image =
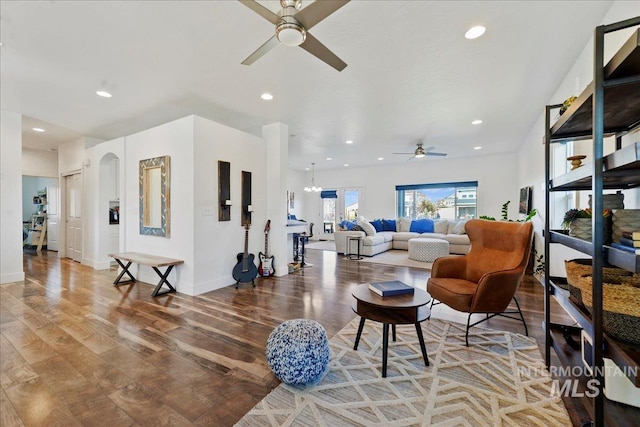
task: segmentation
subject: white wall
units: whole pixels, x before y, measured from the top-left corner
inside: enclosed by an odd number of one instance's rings
[[[58,153],[54,151],[37,150],[24,148],[22,150],[22,175],[36,176],[58,178]]]
[[[534,185],[533,200],[533,205],[540,214],[533,220],[536,227],[536,248],[539,253],[543,253],[543,246],[542,231],[544,224],[544,147],[542,140],[545,132],[544,127],[544,105],[540,105],[541,114],[522,144],[518,154],[518,175],[519,187]],[[549,101],[549,105],[562,103],[565,99],[582,91],[593,80],[593,38],[579,55],[574,65]],[[565,276],[563,260],[575,258],[585,258],[589,256],[560,245],[551,245],[551,274],[557,276]],[[615,1],[601,24],[609,24],[636,16],[640,13],[637,2]],[[605,36],[605,63],[619,48],[628,38],[633,30],[628,29],[617,33],[610,34]],[[640,189],[625,191],[625,208],[640,208]],[[586,162],[592,158],[591,143],[580,142],[577,151],[588,155]],[[640,136],[636,133],[625,138],[623,146],[638,141]],[[587,197],[577,197],[581,202],[579,207],[585,208]],[[607,143],[606,147],[611,151],[612,143]],[[558,223],[551,226],[559,227]]]
[[[294,209],[289,209],[289,213],[295,215],[300,219],[304,219],[305,209],[305,202],[307,199],[305,196],[304,187],[310,183],[311,175],[301,171],[297,171],[289,169],[287,172],[288,191],[294,193]]]
[[[124,225],[121,229],[125,236],[125,246],[127,251],[148,253],[159,256],[182,259],[186,262],[170,274],[169,281],[176,286],[179,292],[193,294],[195,273],[194,252],[194,236],[195,228],[193,223],[194,197],[194,122],[193,115],[125,137],[124,160],[120,165],[125,174],[124,197]],[[139,161],[160,156],[170,156],[170,238],[144,235],[139,234]],[[150,267],[142,267],[138,278],[145,282],[155,284],[160,279]]]
[[[6,111],[0,111],[0,191],[1,196],[0,209],[0,283],[7,283],[24,280],[24,275],[22,259],[22,162],[22,115]]]
[[[266,148],[264,139],[211,121],[200,117],[194,117],[195,130],[193,195],[194,257],[194,285],[192,294],[198,294],[226,286],[236,282],[232,277],[232,270],[236,263],[236,255],[244,250],[245,229],[241,224],[241,179],[242,171],[252,172],[252,205],[254,210],[248,243],[249,253],[255,254],[257,266],[257,256],[260,251],[264,252],[264,228],[267,217],[266,212]],[[230,162],[231,194],[231,221],[218,221],[218,160]]]
[[[516,181],[517,171],[517,158],[515,153],[511,154],[480,156],[453,159],[445,158],[432,159],[428,158],[403,164],[362,168],[346,168],[319,172],[315,172],[315,182],[325,190],[349,187],[359,187],[363,189],[363,202],[359,209],[359,214],[368,218],[396,218],[396,185],[456,182],[469,181],[478,181],[478,214],[499,217],[502,204],[511,199],[510,218],[517,218],[517,203],[519,196],[519,188]],[[322,204],[319,193],[301,193],[304,197],[304,218],[317,224],[322,224],[321,213]]]

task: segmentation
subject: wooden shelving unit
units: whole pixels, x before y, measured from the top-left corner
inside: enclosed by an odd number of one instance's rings
[[[591,191],[593,212],[603,211],[603,189],[623,190],[640,187],[640,142],[621,148],[620,142],[623,135],[637,130],[640,126],[640,29],[636,28],[632,35],[607,64],[603,63],[605,34],[640,25],[640,16],[618,23],[597,27],[594,32],[594,80],[555,123],[551,124],[551,111],[561,105],[546,106],[545,157],[545,174],[546,182],[545,205],[545,359],[549,367],[552,347],[564,366],[582,366],[581,353],[566,342],[567,334],[574,335],[582,328],[593,340],[591,359],[596,367],[603,367],[605,357],[610,359],[627,374],[628,378],[636,387],[640,387],[640,346],[619,342],[603,333],[602,268],[607,263],[636,273],[640,273],[640,256],[604,245],[604,223],[601,215],[594,215],[592,241],[586,241],[569,236],[562,231],[550,230],[550,192],[585,190]],[[551,243],[558,243],[592,256],[593,306],[590,314],[574,304],[558,279],[549,277],[549,247]],[[595,426],[630,425],[640,419],[640,409],[605,399],[603,392],[604,380],[602,370],[596,369],[593,376],[599,387],[596,397],[573,399],[572,405],[584,406],[584,410],[570,412],[581,419],[573,422],[592,421]],[[591,138],[594,144],[591,162],[564,175],[550,178],[550,143]],[[550,297],[555,298],[563,309],[575,319],[579,327],[555,325],[550,322]],[[618,150],[608,156],[603,156],[603,141],[605,136],[616,136]],[[587,378],[577,378],[583,386]]]

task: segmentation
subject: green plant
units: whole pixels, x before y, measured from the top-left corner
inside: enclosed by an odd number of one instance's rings
[[[502,214],[502,220],[504,221],[508,221],[508,207],[510,203],[510,201],[506,201],[502,206],[501,212]]]
[[[569,209],[564,215],[563,220],[561,225],[564,229],[568,229],[573,221],[580,218],[591,218],[592,214],[590,209]]]
[[[544,254],[542,254],[538,255],[536,248],[532,248],[534,259],[534,263],[533,274],[536,275],[540,275],[544,273],[544,269],[545,265],[544,260]]]
[[[592,218],[592,210],[589,208],[585,209],[571,209],[565,213],[561,226],[565,229],[569,229],[570,225],[575,219],[582,218]],[[603,217],[607,218],[612,215],[612,211],[606,208],[603,212]]]
[[[513,221],[508,218],[508,207],[511,201],[507,201],[502,205],[501,212],[501,220],[506,221]],[[531,220],[537,213],[537,209],[532,209],[524,219],[515,220],[518,222],[527,222]],[[479,218],[480,219],[495,221],[497,218],[484,215],[480,215]]]

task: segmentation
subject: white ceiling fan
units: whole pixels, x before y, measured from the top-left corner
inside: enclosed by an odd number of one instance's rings
[[[337,70],[341,71],[348,65],[332,52],[312,35],[308,31],[317,24],[351,0],[317,0],[301,10],[302,0],[280,0],[282,10],[277,14],[253,0],[238,0],[243,4],[275,25],[275,34],[266,42],[241,63],[245,65],[250,65],[274,48],[281,44],[292,46],[299,46]]]
[[[394,154],[398,154],[405,155],[410,154],[414,155],[407,160],[415,158],[421,158],[427,156],[434,156],[443,157],[448,155],[445,153],[434,152],[435,147],[429,147],[425,149],[422,142],[415,144],[418,146],[413,153],[405,152],[407,153],[392,153]]]

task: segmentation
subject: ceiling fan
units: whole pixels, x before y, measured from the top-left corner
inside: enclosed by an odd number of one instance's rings
[[[427,156],[436,156],[443,157],[448,155],[445,153],[432,152],[436,147],[423,148],[423,143],[417,143],[417,149],[412,153],[392,153],[395,154],[404,154],[402,155],[410,154],[414,155],[407,160],[415,158],[421,158]]]
[[[301,10],[302,0],[280,0],[282,10],[277,14],[253,0],[238,0],[243,4],[275,25],[275,35],[244,60],[241,64],[250,65],[281,43],[288,46],[299,46],[337,70],[341,71],[348,65],[338,57],[312,35],[308,31],[317,24],[351,0],[317,0]]]

